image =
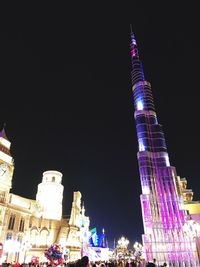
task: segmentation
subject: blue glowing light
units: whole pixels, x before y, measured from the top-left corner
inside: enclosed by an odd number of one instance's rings
[[[143,110],[143,102],[140,100],[138,100],[137,105],[137,110]]]
[[[139,140],[139,151],[145,151],[145,147],[142,140],[140,138]]]

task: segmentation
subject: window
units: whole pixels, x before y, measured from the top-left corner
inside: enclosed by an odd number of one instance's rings
[[[18,235],[17,238],[17,243],[18,241],[21,245],[23,237],[20,235]]]
[[[38,230],[35,228],[31,230],[30,237],[30,242],[33,247],[36,247],[34,246],[38,245]]]
[[[20,221],[19,230],[20,232],[24,232],[24,227],[25,221],[23,217]]]
[[[7,233],[6,238],[6,240],[8,240],[12,239],[12,233]]]
[[[47,229],[43,229],[40,233],[40,238],[41,242],[40,245],[43,246],[47,246],[48,242],[48,230]]]
[[[9,230],[13,230],[15,221],[15,215],[12,214],[10,217],[8,228]]]
[[[4,191],[0,191],[0,203],[5,203],[6,197],[5,196],[5,192]]]

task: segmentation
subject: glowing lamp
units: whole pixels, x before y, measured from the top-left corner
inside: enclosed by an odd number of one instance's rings
[[[169,157],[167,156],[165,156],[166,166],[169,167],[170,166]]]
[[[139,142],[139,151],[145,151],[145,147],[143,143],[143,140],[140,139]]]
[[[122,236],[118,241],[118,247],[121,248],[127,248],[129,243],[129,240],[126,238]]]
[[[137,103],[137,110],[143,110],[143,102],[140,100],[138,100]]]

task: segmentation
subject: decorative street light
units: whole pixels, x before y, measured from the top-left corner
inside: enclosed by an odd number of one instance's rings
[[[116,253],[115,251],[117,258],[124,258],[129,257],[129,249],[128,251],[129,240],[123,236],[118,240],[116,250]]]
[[[141,243],[140,245],[140,243],[136,241],[133,246],[135,250],[135,251],[142,250],[143,247]]]
[[[140,244],[140,243],[136,241],[133,246],[134,250],[134,256],[136,259],[140,259],[143,258],[144,250],[142,244]]]
[[[118,245],[117,246],[118,248],[127,249],[129,242],[129,240],[122,236],[118,241]]]

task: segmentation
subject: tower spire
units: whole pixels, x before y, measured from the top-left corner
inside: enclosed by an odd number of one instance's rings
[[[81,212],[83,216],[84,214],[85,216],[85,211],[84,202],[82,202]]]
[[[0,137],[4,138],[4,139],[8,140],[7,136],[5,131],[6,123],[4,122],[2,130],[0,132]]]
[[[131,29],[131,42],[130,46],[131,50],[132,66],[132,70],[131,74],[132,80],[132,84],[134,85],[138,82],[143,81],[145,80],[144,75],[142,64],[139,58],[139,55],[136,40],[134,33],[132,31],[132,26]]]
[[[149,111],[147,110],[155,111],[150,83],[145,80],[144,72],[143,69],[142,64],[140,60],[138,51],[136,39],[134,34],[132,31],[131,35],[130,50],[131,48],[132,70],[131,69],[132,88],[134,93],[135,99],[134,103],[135,105],[135,110],[144,110]]]

